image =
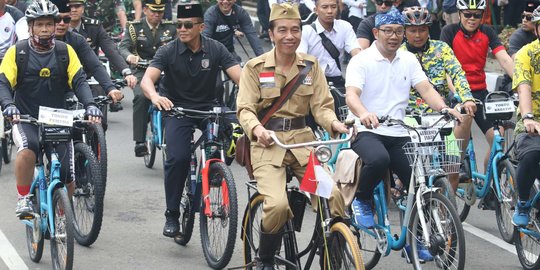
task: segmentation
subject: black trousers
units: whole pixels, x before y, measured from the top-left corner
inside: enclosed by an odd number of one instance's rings
[[[164,125],[164,136],[166,144],[167,157],[164,163],[164,184],[167,210],[174,211],[179,211],[179,207],[182,193],[185,185],[185,182],[189,175],[191,156],[191,142],[195,128],[202,130],[206,129],[207,122],[202,119],[194,119],[187,117],[178,118],[174,117],[164,117],[163,121]],[[231,122],[238,122],[235,116],[228,116],[221,125],[220,123],[220,130],[226,134]]]
[[[360,175],[360,181],[359,188],[356,195],[359,200],[371,200],[373,195],[373,191],[378,183],[385,175],[389,168],[399,177],[406,187],[408,187],[412,170],[402,148],[406,143],[410,141],[410,137],[392,137],[379,135],[372,132],[360,132],[355,140],[350,146],[359,156],[362,159],[363,165]]]

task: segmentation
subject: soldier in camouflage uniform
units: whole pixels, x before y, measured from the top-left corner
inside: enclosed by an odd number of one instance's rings
[[[123,38],[119,45],[119,49],[120,53],[129,64],[136,65],[139,60],[151,60],[159,47],[167,43],[176,37],[176,25],[171,21],[165,21],[162,19],[164,14],[165,4],[163,0],[146,0],[143,10],[145,17],[140,21],[134,21],[129,23]],[[134,88],[133,111],[133,139],[136,143],[135,148],[135,152],[136,156],[140,157],[144,156],[147,151],[145,143],[144,144],[148,119],[148,109],[151,103],[143,94],[139,84]],[[137,68],[134,74],[140,80],[144,74],[146,68]]]
[[[126,13],[126,9],[122,0],[87,0],[85,6],[85,16],[91,18],[98,18],[100,19],[105,30],[109,33],[114,34],[114,31],[118,31],[116,26],[117,26],[116,20],[118,17],[119,23],[119,27],[120,31],[126,28],[127,20]]]

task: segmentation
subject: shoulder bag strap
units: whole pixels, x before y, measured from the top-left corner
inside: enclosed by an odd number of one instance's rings
[[[280,97],[265,114],[260,123],[264,126],[275,112],[284,105],[284,104],[294,93],[299,86],[304,80],[306,76],[311,69],[313,62],[305,60],[305,66],[296,77],[292,79],[286,86],[282,88]]]

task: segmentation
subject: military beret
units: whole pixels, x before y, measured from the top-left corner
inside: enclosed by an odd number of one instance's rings
[[[202,18],[204,17],[202,7],[200,4],[196,3],[188,3],[186,4],[179,4],[177,10],[177,17],[178,19],[185,18],[193,18],[197,17]]]
[[[395,24],[404,25],[404,22],[403,17],[396,7],[392,7],[390,10],[384,13],[380,13],[376,15],[375,20],[375,27],[378,28],[383,25],[390,24]]]
[[[278,4],[276,3],[272,5],[269,21],[273,21],[277,19],[301,19],[299,10],[297,5],[292,5],[288,3],[284,3]]]

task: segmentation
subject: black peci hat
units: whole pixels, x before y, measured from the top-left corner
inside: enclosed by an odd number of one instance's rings
[[[532,13],[540,4],[540,2],[536,0],[529,0],[531,1],[527,1],[525,7],[524,11]]]
[[[68,5],[68,1],[66,0],[51,0],[51,2],[57,6],[59,10],[59,13],[66,13],[70,12],[70,9]]]
[[[202,18],[204,17],[202,7],[200,4],[196,3],[188,3],[186,4],[179,4],[177,10],[177,17],[178,19],[185,18],[192,18],[197,17]]]

